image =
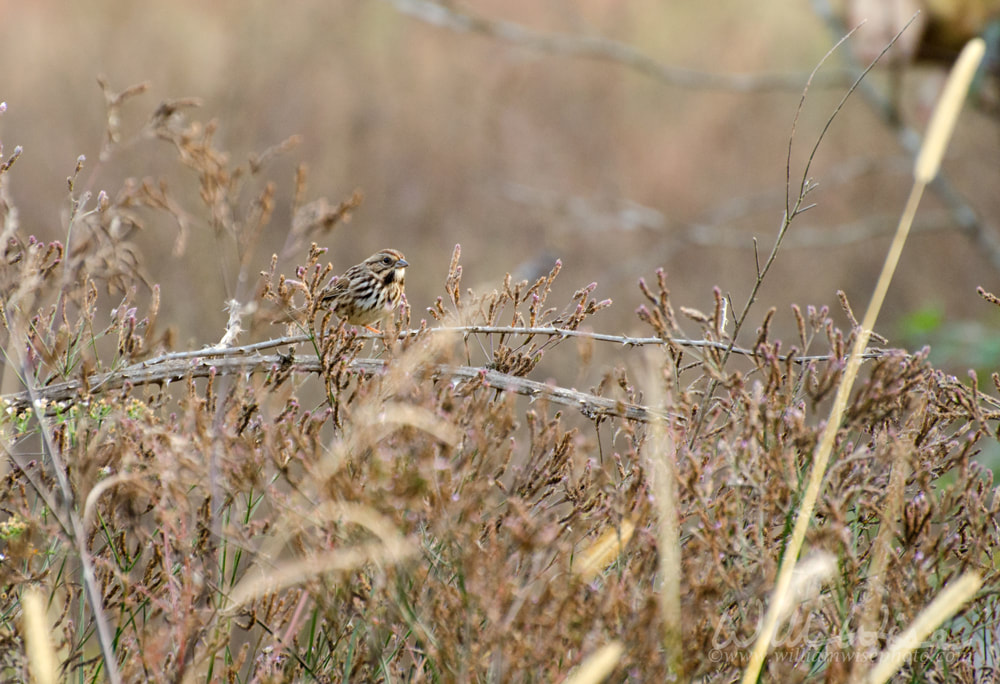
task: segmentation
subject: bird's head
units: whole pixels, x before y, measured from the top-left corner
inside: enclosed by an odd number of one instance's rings
[[[391,280],[401,281],[405,273],[405,268],[409,265],[402,253],[393,249],[384,249],[374,254],[367,259],[365,263],[372,272],[384,280],[387,276],[392,275]]]

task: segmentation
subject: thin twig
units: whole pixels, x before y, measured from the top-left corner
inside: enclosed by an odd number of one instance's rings
[[[846,102],[872,68],[895,43],[903,32],[897,33],[882,51],[854,81],[828,118],[813,146],[803,170],[794,204],[790,201],[792,150],[799,117],[803,108],[808,91],[817,73],[826,61],[859,27],[855,27],[841,37],[816,65],[802,92],[799,104],[793,119],[786,159],[786,204],[782,222],[769,255],[762,266],[758,266],[756,278],[743,309],[737,317],[730,343],[731,348],[723,353],[719,366],[724,367],[735,347],[735,341],[756,301],[761,286],[781,247],[783,240],[795,217],[812,206],[804,206],[806,195],[814,186],[809,177],[809,172],[820,145],[829,129]],[[701,427],[709,411],[702,411],[696,419],[689,436],[689,444],[693,444],[700,432]],[[705,396],[711,398],[719,384],[719,380],[713,377]],[[913,22],[912,17],[903,30]]]
[[[1000,270],[1000,227],[994,222],[987,223],[955,185],[946,173],[940,172],[929,185],[947,209],[952,220],[977,246],[994,268]],[[922,147],[922,136],[913,128],[905,125],[899,118],[899,113],[888,96],[872,83],[865,81],[858,90],[874,112],[895,135],[898,143],[914,159]],[[843,32],[844,23],[827,0],[810,0],[814,10],[836,35]],[[844,57],[847,68],[852,74],[860,73],[861,69],[854,56],[848,53]]]

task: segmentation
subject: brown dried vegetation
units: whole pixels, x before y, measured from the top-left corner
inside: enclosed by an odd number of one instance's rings
[[[3,188],[13,157],[0,168],[0,214],[4,233],[0,278],[6,375],[31,391],[7,395],[0,502],[0,677],[28,679],[19,598],[25,585],[42,587],[62,675],[96,682],[110,670],[99,649],[98,612],[111,630],[110,656],[123,681],[555,681],[611,640],[625,645],[614,681],[660,681],[669,674],[659,597],[656,491],[648,476],[650,452],[673,457],[681,538],[682,672],[692,679],[729,682],[738,676],[767,602],[814,448],[853,333],[838,331],[826,310],[795,311],[799,334],[792,347],[770,337],[767,311],[749,355],[727,354],[726,307],[720,295],[711,315],[673,307],[662,272],[654,285],[641,284],[640,318],[662,342],[650,356],[629,352],[587,393],[527,381],[545,353],[574,354],[568,334],[545,334],[539,328],[575,331],[611,302],[592,298],[596,285],[582,287],[565,306],[547,301],[560,264],[533,283],[505,280],[493,293],[462,292],[458,248],[428,322],[372,341],[311,305],[332,270],[312,243],[360,207],[360,194],[338,205],[306,200],[306,173],[299,171],[287,248],[267,266],[256,295],[235,293],[253,333],[274,333],[268,321],[305,296],[310,319],[270,357],[251,345],[175,353],[156,319],[160,292],[143,279],[142,259],[128,239],[152,209],[175,217],[180,251],[186,232],[204,224],[234,242],[244,283],[268,261],[254,250],[260,231],[275,221],[271,181],[248,200],[243,192],[287,142],[239,167],[212,144],[214,125],[188,121],[188,101],[162,104],[146,126],[149,137],[167,141],[198,179],[201,208],[187,205],[155,180],[125,180],[117,194],[79,195],[71,177],[66,243],[41,244],[21,226]],[[836,576],[799,600],[767,665],[769,679],[846,681],[854,659],[872,656],[912,621],[950,579],[971,568],[983,573],[987,588],[903,669],[906,678],[975,681],[993,676],[998,501],[991,474],[974,460],[982,442],[997,438],[998,400],[929,366],[923,353],[878,353],[851,400],[805,551],[836,557]],[[597,575],[579,570],[577,559],[609,531],[631,527],[622,550]],[[865,619],[876,534],[890,530],[876,617]],[[100,610],[88,602],[81,555],[91,559]],[[648,422],[664,415],[671,444],[653,444]],[[306,258],[290,285],[281,271],[292,255]],[[105,90],[112,115],[127,99]],[[681,319],[699,329],[693,341],[680,334]],[[644,396],[667,396],[663,406],[643,407]],[[108,155],[121,133],[108,128]]]

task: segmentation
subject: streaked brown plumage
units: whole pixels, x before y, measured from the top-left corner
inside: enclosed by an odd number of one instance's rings
[[[409,265],[402,253],[393,249],[382,249],[361,263],[351,267],[344,274],[333,279],[321,295],[321,304],[349,324],[369,327],[388,318],[398,309],[404,293],[405,268]]]

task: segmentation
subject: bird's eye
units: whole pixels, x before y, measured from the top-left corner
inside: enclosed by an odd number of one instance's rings
[[[382,261],[384,265],[389,265],[393,262],[392,261],[391,257],[387,256],[385,256]]]

